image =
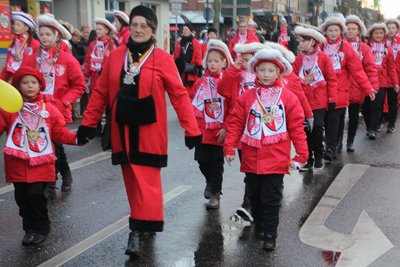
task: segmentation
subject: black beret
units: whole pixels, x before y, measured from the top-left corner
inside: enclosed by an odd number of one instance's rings
[[[156,27],[157,29],[158,23],[157,17],[154,11],[150,8],[142,5],[138,5],[131,10],[130,15],[129,22],[131,23],[132,20],[134,16],[141,16],[152,22]]]

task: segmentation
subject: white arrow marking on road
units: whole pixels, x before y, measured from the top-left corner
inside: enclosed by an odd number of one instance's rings
[[[111,152],[109,151],[104,151],[106,152],[101,152],[91,156],[82,159],[74,162],[70,163],[70,167],[71,171],[90,165],[99,162],[110,158],[111,156]],[[14,187],[11,183],[11,185],[4,186],[0,188],[0,195],[3,194],[13,191],[14,191]]]
[[[124,217],[112,224],[104,228],[98,232],[89,237],[70,248],[55,256],[42,264],[38,265],[38,267],[52,267],[59,266],[65,263],[79,255],[95,245],[111,236],[126,227],[129,223],[128,224],[129,215]],[[180,195],[192,187],[192,186],[181,185],[163,195],[163,203],[165,204],[176,197]]]
[[[300,230],[299,237],[302,242],[312,246],[326,250],[341,252],[341,255],[335,267],[344,266],[367,266],[391,249],[393,245],[370,217],[367,212],[363,210],[351,234],[347,235],[330,230],[325,225],[325,221],[340,202],[359,180],[369,167],[368,165],[352,164],[346,164],[329,188]]]

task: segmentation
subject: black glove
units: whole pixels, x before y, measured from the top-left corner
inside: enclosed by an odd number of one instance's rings
[[[329,103],[328,106],[328,111],[332,111],[336,109],[336,103]]]
[[[185,143],[186,147],[190,148],[188,149],[192,149],[196,146],[200,144],[201,144],[202,140],[202,135],[197,135],[199,136],[185,136]]]
[[[87,143],[96,136],[96,128],[89,127],[82,125],[80,126],[79,127],[77,133],[77,138],[78,144],[85,144]]]
[[[203,75],[203,68],[200,64],[197,68],[197,74],[198,78],[201,78]]]

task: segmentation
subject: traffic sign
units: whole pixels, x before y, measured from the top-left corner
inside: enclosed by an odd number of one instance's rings
[[[203,13],[203,16],[206,21],[209,21],[214,19],[215,13],[213,9],[209,7],[206,7]]]

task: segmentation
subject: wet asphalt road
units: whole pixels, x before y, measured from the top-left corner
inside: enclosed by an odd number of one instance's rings
[[[169,113],[169,163],[162,173],[164,194],[186,185],[188,189],[167,202],[164,207],[165,223],[164,231],[146,239],[143,256],[138,259],[130,259],[124,254],[129,231],[127,225],[81,253],[79,249],[75,256],[69,259],[61,266],[333,266],[339,254],[306,245],[299,238],[299,230],[346,162],[372,165],[366,173],[327,219],[326,226],[335,231],[347,234],[351,232],[362,210],[366,210],[395,247],[376,260],[371,266],[398,266],[400,262],[400,235],[398,231],[400,191],[399,133],[392,134],[380,133],[376,142],[367,140],[362,122],[356,140],[356,153],[350,154],[343,152],[335,162],[326,164],[324,170],[317,173],[293,174],[285,177],[284,198],[278,232],[277,247],[274,252],[264,252],[261,248],[261,241],[254,237],[252,228],[248,223],[232,221],[231,217],[242,200],[244,186],[237,160],[231,168],[226,164],[220,210],[207,211],[204,205],[207,201],[203,198],[204,180],[193,158],[193,152],[184,148],[183,133],[173,112]],[[52,228],[47,241],[37,248],[25,248],[20,245],[23,236],[22,225],[12,192],[0,194],[0,266],[36,266],[72,247],[129,214],[129,210],[120,169],[107,159],[73,171],[74,182],[72,192],[66,194],[58,191],[57,200],[49,205]],[[66,150],[69,162],[74,162],[101,152],[99,140],[95,140],[83,148],[67,146]],[[3,167],[1,165],[0,187],[5,187]],[[2,136],[1,145],[5,144]]]

